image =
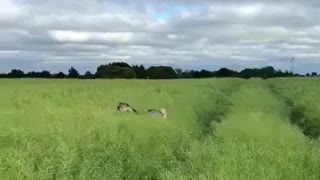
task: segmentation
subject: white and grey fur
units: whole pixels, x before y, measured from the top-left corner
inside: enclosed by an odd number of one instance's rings
[[[148,115],[154,117],[162,117],[163,119],[167,119],[167,113],[166,109],[162,108],[160,110],[154,109],[148,109],[147,112]],[[117,107],[117,110],[120,112],[133,112],[138,113],[138,111],[137,110],[133,108],[127,103],[120,102]]]

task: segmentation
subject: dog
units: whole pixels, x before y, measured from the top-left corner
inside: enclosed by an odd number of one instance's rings
[[[152,109],[148,109],[147,112],[148,115],[154,117],[162,117],[163,119],[167,119],[167,113],[166,109],[162,108],[160,110]],[[121,102],[120,101],[117,107],[117,110],[120,112],[133,112],[137,114],[138,114],[138,111],[132,107],[127,103]]]
[[[165,109],[163,108],[159,109],[161,110],[151,109],[150,109],[147,111],[149,116],[154,116],[152,117],[158,116],[159,118],[159,116],[163,118],[163,119],[167,119],[167,113]]]
[[[117,107],[117,110],[121,112],[133,112],[138,113],[137,110],[133,108],[127,103],[120,102]]]

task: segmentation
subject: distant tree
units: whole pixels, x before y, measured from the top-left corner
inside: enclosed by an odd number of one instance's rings
[[[275,73],[275,69],[271,66],[269,66],[261,68],[258,72],[258,77],[264,78],[267,79],[265,78],[270,78],[274,77]]]
[[[126,67],[128,68],[123,68],[121,69],[120,78],[132,79],[137,77],[136,72],[131,68]]]
[[[213,76],[213,74],[209,71],[203,69],[203,70],[200,71],[199,74],[200,72],[200,77],[203,78],[209,78]]]
[[[245,78],[260,77],[265,79],[268,78],[276,77],[276,74],[281,75],[280,73],[283,73],[280,71],[276,71],[273,67],[269,66],[261,68],[260,69],[256,68],[251,69],[249,68],[245,69],[240,72],[240,77]]]
[[[119,78],[123,75],[121,73],[122,67],[118,66],[116,66],[110,65],[112,66],[107,66],[107,70],[105,75],[107,76],[105,77],[112,78]]]
[[[193,79],[194,78],[201,78],[200,72],[199,71],[191,70],[190,73]]]
[[[177,77],[177,75],[175,71],[172,67],[168,66],[152,66],[147,69],[147,77],[149,77],[151,79],[173,79]]]
[[[21,78],[25,77],[25,73],[22,71],[18,69],[13,69],[9,74],[8,72],[8,77],[13,78]]]
[[[32,72],[28,72],[25,76],[29,78],[39,78],[40,76],[40,72],[30,71]]]
[[[315,72],[312,72],[311,76],[315,76],[314,77],[319,75]]]
[[[296,73],[295,72],[294,77],[303,77],[303,75]]]
[[[132,67],[128,64],[124,62],[113,62],[108,65],[114,66],[125,67],[123,68],[127,67],[125,68],[130,68]]]
[[[68,77],[69,78],[79,78],[80,74],[79,73],[75,68],[71,67],[68,72],[69,72]]]
[[[290,75],[286,73],[288,72],[283,72],[280,70],[276,70],[274,74],[274,77],[286,77]]]
[[[184,72],[183,70],[180,76],[180,78],[186,79],[193,78],[192,75],[189,70],[185,70]],[[179,77],[178,76],[178,78],[179,78]]]
[[[0,76],[0,78],[7,78],[7,74],[3,73],[1,73]]]
[[[95,75],[97,78],[106,78],[107,71],[108,69],[108,65],[101,65],[99,67],[98,65]]]
[[[130,67],[126,67],[126,65],[122,63],[121,62],[119,67],[119,63],[113,63],[111,64],[105,65],[101,65],[97,68],[96,77],[101,78],[126,78],[130,79],[132,78],[136,78],[136,72],[129,66]]]
[[[35,78],[66,78],[64,77],[73,78],[84,78],[88,79],[95,78],[137,78],[143,79],[147,78],[154,79],[163,79],[186,78],[199,78],[222,77],[237,77],[246,78],[259,77],[263,78],[284,77],[299,77],[303,76],[303,75],[287,71],[275,70],[272,66],[268,66],[260,68],[247,68],[239,72],[226,68],[222,68],[217,71],[212,72],[204,69],[200,71],[194,70],[189,71],[189,70],[174,69],[169,66],[152,66],[147,69],[147,71],[143,65],[138,66],[138,65],[131,66],[124,62],[114,62],[104,65],[100,65],[97,69],[96,74],[92,74],[89,70],[84,74],[80,76],[79,72],[72,66],[69,70],[68,75],[64,74],[62,71],[57,74],[52,74],[48,71],[37,72],[33,71],[29,72],[26,74],[21,70],[17,69],[13,69],[10,73],[6,74],[0,74],[0,78],[20,78],[24,77]],[[319,75],[315,72],[310,73],[312,74],[308,73],[304,76],[317,76]]]
[[[177,73],[177,78],[182,78],[183,71],[181,70],[183,69],[178,68],[176,70],[175,68],[176,75]]]
[[[289,77],[293,76],[293,73],[288,71],[285,71],[286,77]]]
[[[86,71],[85,74],[80,78],[87,79],[93,79],[94,77],[94,73],[93,75],[90,71]]]
[[[65,73],[61,72],[58,73],[53,75],[54,78],[63,79],[61,78],[66,78],[67,76]]]
[[[216,77],[239,77],[239,73],[235,71],[225,68],[220,68],[222,69],[217,70],[219,71],[213,72],[213,76]]]
[[[40,77],[43,78],[50,78],[51,77],[51,73],[50,72],[45,70],[46,71],[42,71],[40,74]]]
[[[182,77],[180,78],[188,79],[189,78],[193,78],[193,77],[189,70],[184,71],[182,73]]]
[[[248,79],[249,78],[255,77],[256,75],[256,71],[253,69],[245,69],[240,72],[240,77]]]
[[[143,65],[137,66],[139,65],[136,65],[132,66],[132,68],[135,72],[136,73],[136,77],[140,79],[145,79],[146,77],[146,71],[144,66]]]
[[[52,76],[50,72],[45,70],[41,72],[37,72],[33,71],[29,72],[25,75],[25,77],[32,78],[51,78]]]

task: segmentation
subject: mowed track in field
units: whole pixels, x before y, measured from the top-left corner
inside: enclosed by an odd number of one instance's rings
[[[11,82],[9,80],[3,81],[5,80],[1,81],[0,90],[0,141],[0,146],[4,146],[11,140],[8,137],[11,129],[15,127],[19,117],[20,112],[19,111],[16,107],[14,103],[14,97],[16,88],[13,86],[11,86]]]
[[[229,179],[318,179],[320,175],[319,171],[320,165],[319,159],[320,147],[319,145],[314,146],[314,144],[306,139],[299,129],[293,126],[289,122],[289,110],[285,103],[278,99],[262,81],[253,81],[248,85],[243,87],[236,93],[232,97],[233,107],[227,118],[221,124],[216,133],[218,141],[217,146],[220,153],[214,161],[218,161],[217,166],[220,173],[217,177]]]
[[[1,126],[8,134],[2,138],[7,142],[0,149],[0,179],[196,179],[320,179],[320,148],[319,141],[304,135],[304,131],[291,122],[292,109],[279,94],[307,107],[302,94],[300,99],[295,99],[285,87],[294,87],[300,84],[291,79],[273,80],[208,79],[204,80],[144,81],[128,80],[0,80],[1,110],[15,113],[14,115],[4,114],[0,116],[3,120]],[[149,108],[167,108],[169,117],[167,121],[148,117],[143,114],[137,115],[117,112],[115,108],[119,101],[127,102],[138,110],[143,111]],[[314,90],[316,80],[304,84],[303,91]],[[309,108],[304,112],[304,116],[317,115],[316,109]],[[278,94],[270,87],[279,88]],[[309,104],[313,98],[305,98]]]

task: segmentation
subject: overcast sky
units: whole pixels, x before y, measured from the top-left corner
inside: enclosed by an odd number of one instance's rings
[[[175,67],[199,69],[203,68],[213,70],[226,67],[238,70],[247,67],[259,67],[269,65],[285,70],[289,70],[292,56],[296,57],[296,71],[302,73],[314,71],[320,72],[320,0],[263,0],[259,1],[249,0],[128,0],[0,0],[0,72],[6,72],[14,68],[19,68],[25,71],[36,70],[67,71],[72,65],[82,72],[86,70],[95,71],[98,65],[116,61],[124,61],[130,64],[161,65],[170,65]]]

